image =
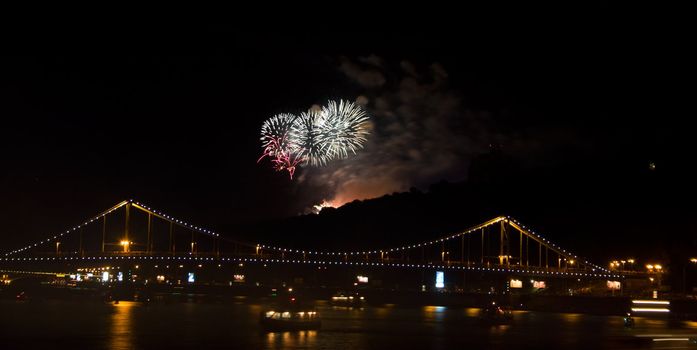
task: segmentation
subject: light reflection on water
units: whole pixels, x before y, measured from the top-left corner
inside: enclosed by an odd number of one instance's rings
[[[576,323],[581,319],[583,315],[582,314],[574,313],[563,313],[561,315],[565,322],[569,323],[571,324]]]
[[[266,334],[266,348],[273,349],[304,348],[311,347],[315,345],[317,335],[317,331],[313,330],[307,330],[309,331],[279,332],[270,332]]]
[[[112,304],[114,308],[111,318],[111,322],[109,334],[110,336],[110,348],[114,350],[129,349],[134,349],[133,332],[133,313],[133,309],[139,303],[127,301],[122,301],[117,304]]]
[[[414,348],[500,348],[533,349],[550,347],[580,349],[634,349],[627,341],[642,335],[651,336],[693,337],[697,332],[697,322],[685,322],[637,317],[635,328],[625,329],[621,316],[605,317],[573,313],[557,314],[525,311],[514,313],[514,322],[509,325],[483,325],[479,320],[480,309],[442,306],[404,307],[393,305],[355,309],[318,306],[323,322],[321,330],[270,333],[264,332],[259,327],[259,314],[266,307],[259,304],[239,304],[232,300],[228,303],[143,303],[122,301],[118,304],[55,301],[38,304],[0,301],[0,338],[4,343],[14,345],[2,349],[31,348],[75,349],[75,344],[81,344],[79,348],[102,349],[164,348],[171,349],[206,348],[285,349],[344,348],[348,349],[381,348],[409,349]]]
[[[481,310],[480,308],[465,308],[465,314],[469,317],[476,317],[480,314]]]

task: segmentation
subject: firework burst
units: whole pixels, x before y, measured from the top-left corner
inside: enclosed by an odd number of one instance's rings
[[[322,108],[321,116],[316,126],[317,130],[318,139],[329,159],[339,158],[340,159],[347,158],[349,153],[356,154],[356,150],[362,148],[368,133],[368,118],[367,114],[363,108],[356,104],[348,101],[340,100],[338,104],[334,101],[330,101],[327,106]]]
[[[265,121],[262,125],[261,132],[261,136],[260,140],[262,141],[263,153],[259,161],[265,157],[275,157],[278,153],[282,153],[286,149],[290,147],[290,142],[289,133],[292,125],[297,117],[292,114],[283,113],[274,116]]]
[[[291,114],[284,113],[276,115],[264,122],[261,129],[262,154],[258,162],[266,157],[270,158],[274,168],[278,171],[288,170],[291,180],[298,165],[322,166],[334,159],[344,159],[364,146],[368,132],[368,116],[364,109],[358,105],[348,101],[340,100],[339,102],[331,101],[320,110],[312,110],[302,113],[298,116]]]
[[[331,160],[331,156],[325,144],[320,138],[318,124],[322,119],[322,113],[315,110],[311,110],[307,112],[303,112],[293,124],[290,131],[290,136],[293,141],[292,144],[293,152],[297,153],[304,160],[303,164],[308,164],[314,166],[320,166],[324,165]]]

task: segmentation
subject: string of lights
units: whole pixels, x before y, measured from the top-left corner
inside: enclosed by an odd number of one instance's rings
[[[1,269],[0,273],[7,273],[25,275],[48,275],[52,276],[67,275],[67,273],[61,272],[55,272],[37,271],[15,270],[7,270]]]
[[[384,249],[380,250],[356,251],[325,251],[293,249],[259,244],[259,248],[288,253],[297,253],[313,255],[320,255],[331,256],[336,255],[341,256],[368,255],[404,251],[411,249],[430,246],[464,236],[502,221],[511,222],[522,229],[524,233],[540,240],[557,251],[560,255],[564,255],[575,259],[579,259],[577,255],[570,253],[536,233],[509,216],[500,216],[484,223],[473,227],[465,231],[461,232],[442,238],[404,246]],[[586,260],[580,260],[586,265],[601,271],[610,272],[607,269],[591,263]]]
[[[157,215],[166,220],[178,225],[202,234],[208,235],[212,237],[220,237],[220,234],[215,232],[189,223],[171,216],[158,210],[153,209],[146,205],[130,199],[121,202],[109,209],[95,216],[88,219],[82,223],[74,227],[63,232],[59,233],[37,242],[5,253],[4,256],[11,256],[48,243],[54,242],[98,220],[120,208],[128,204],[132,204],[138,207],[140,207]],[[251,246],[255,245],[249,244]]]
[[[146,209],[146,210],[156,214],[166,220],[195,231],[204,234],[214,237],[219,237],[220,234],[210,230],[197,226],[188,223],[182,220],[177,219],[162,212],[151,208],[148,206],[138,202],[132,200],[128,200],[133,203],[133,204]]]
[[[68,261],[83,261],[87,262],[94,261],[143,261],[147,260],[162,261],[190,261],[198,263],[207,262],[218,264],[225,263],[275,263],[336,266],[347,266],[368,267],[423,268],[443,270],[462,270],[486,272],[521,273],[525,273],[534,275],[592,277],[605,278],[622,278],[623,276],[619,274],[584,272],[551,271],[544,269],[536,269],[515,267],[492,267],[462,266],[427,264],[395,263],[385,262],[363,262],[339,261],[288,259],[266,258],[227,258],[223,257],[217,258],[210,257],[136,256],[92,256],[88,257],[26,257],[0,258],[0,261],[13,262]]]
[[[10,256],[19,253],[23,252],[32,248],[38,247],[51,242],[56,241],[62,237],[76,231],[81,228],[88,225],[93,222],[103,217],[127,204],[132,200],[127,200],[119,203],[113,207],[85,221],[85,222],[63,232],[54,235],[38,242],[33,243],[21,248],[16,249],[8,252],[3,255],[6,256]]]

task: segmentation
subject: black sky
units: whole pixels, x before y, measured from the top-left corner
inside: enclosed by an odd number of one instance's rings
[[[694,206],[694,169],[689,127],[680,120],[690,116],[678,107],[687,96],[680,84],[688,72],[682,68],[687,59],[676,35],[668,30],[628,26],[608,18],[599,18],[596,22],[564,27],[534,29],[481,27],[476,30],[450,28],[426,33],[384,32],[262,33],[236,32],[224,26],[210,26],[191,31],[185,29],[116,33],[39,33],[39,45],[6,50],[0,58],[0,156],[3,162],[0,171],[0,219],[3,223],[1,247],[6,248],[58,231],[125,198],[133,198],[205,226],[216,228],[235,227],[235,223],[292,216],[311,204],[305,188],[255,162],[259,154],[258,130],[262,121],[277,112],[299,111],[337,97],[353,99],[367,93],[338,69],[342,59],[356,60],[374,54],[395,67],[404,59],[422,68],[437,62],[448,72],[448,90],[470,109],[488,112],[493,129],[504,135],[527,135],[526,142],[539,141],[541,153],[516,155],[526,175],[546,177],[550,186],[539,188],[541,198],[569,188],[583,188],[586,195],[622,208],[623,220],[632,221],[632,213],[656,212],[656,226],[673,212],[688,216]],[[590,228],[613,221],[610,204],[596,220],[590,214],[583,226]],[[570,196],[554,196],[560,206],[577,206],[577,190]],[[662,203],[636,202],[635,194],[645,191]],[[573,147],[559,148],[549,139],[567,139]],[[516,154],[515,145],[503,145],[506,153]],[[651,161],[657,165],[654,171],[647,170]],[[695,232],[680,232],[687,237]]]

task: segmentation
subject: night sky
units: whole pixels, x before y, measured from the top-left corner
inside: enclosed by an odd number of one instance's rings
[[[670,236],[695,246],[695,225],[687,222],[695,208],[693,136],[689,127],[680,120],[693,116],[677,107],[688,94],[677,87],[687,73],[682,67],[687,58],[670,32],[633,29],[606,19],[592,24],[526,31],[519,28],[435,31],[430,33],[370,32],[296,34],[236,32],[224,26],[122,33],[32,33],[42,39],[0,55],[0,193],[1,249],[6,250],[64,229],[124,199],[131,198],[231,236],[238,225],[296,216],[324,199],[345,202],[428,186],[441,180],[467,181],[472,160],[495,149],[514,160],[524,178],[534,178],[536,198],[501,198],[521,202],[536,224],[564,235],[559,218],[545,217],[551,208],[569,208],[566,223],[577,227],[572,234],[583,233],[584,240],[574,250],[589,253],[600,239],[610,240],[621,253],[624,240],[640,241]],[[374,115],[376,130],[363,153],[323,169],[300,169],[294,182],[271,169],[268,163],[255,164],[261,150],[258,138],[261,122],[276,113],[301,111],[338,98],[367,101],[367,110]]]

